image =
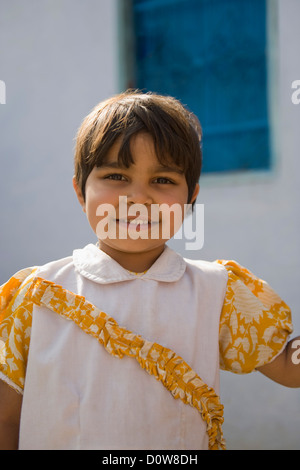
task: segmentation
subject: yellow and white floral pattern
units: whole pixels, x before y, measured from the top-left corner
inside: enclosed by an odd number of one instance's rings
[[[33,306],[32,302],[25,300],[25,295],[33,279],[36,269],[32,268],[28,268],[18,272],[5,284],[0,287],[0,377],[10,385],[17,391],[22,393],[24,386],[26,371],[27,360],[29,348],[32,319],[32,310]]]
[[[220,351],[220,368],[236,373],[249,373],[258,367],[268,363],[278,355],[284,347],[293,329],[290,309],[286,304],[266,282],[258,278],[245,268],[233,261],[224,261],[218,260],[228,271],[227,291],[220,319],[220,333],[219,337]]]

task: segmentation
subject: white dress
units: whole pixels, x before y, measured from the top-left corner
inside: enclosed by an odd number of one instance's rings
[[[138,362],[127,352],[122,358],[113,356],[105,329],[92,321],[103,312],[117,322],[114,327],[118,334],[118,325],[125,328],[124,339],[133,338],[132,333],[145,340],[142,349],[150,343],[173,351],[182,358],[206,385],[219,396],[219,329],[224,330],[222,367],[238,372],[238,360],[232,360],[232,336],[229,340],[230,320],[220,326],[220,314],[228,318],[228,297],[234,284],[229,284],[230,275],[224,264],[184,259],[168,247],[147,272],[138,276],[129,272],[91,243],[81,250],[75,250],[72,256],[21,272],[13,278],[18,290],[2,286],[2,310],[7,312],[7,324],[2,321],[2,355],[0,377],[23,394],[19,449],[209,449],[208,425],[196,408],[185,403],[179,390],[174,399],[162,382],[143,370],[153,366],[141,367],[142,355],[140,350]],[[289,314],[286,309],[283,339],[269,356],[260,359],[259,364],[270,361],[283,348],[291,329]],[[26,353],[25,377],[17,380],[14,372]],[[20,339],[22,335],[30,338],[30,343]],[[92,304],[92,317],[86,310]],[[25,325],[31,317],[31,328]]]

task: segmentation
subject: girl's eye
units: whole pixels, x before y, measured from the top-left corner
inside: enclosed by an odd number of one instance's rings
[[[155,179],[155,183],[156,182],[159,184],[172,184],[173,182],[167,178],[163,177],[159,177]]]
[[[105,179],[109,179],[119,181],[125,180],[126,179],[122,176],[124,175],[118,174],[110,174],[105,177]]]

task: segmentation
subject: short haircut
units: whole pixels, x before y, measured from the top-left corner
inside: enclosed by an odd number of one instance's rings
[[[76,181],[82,192],[83,197],[85,200],[85,187],[87,178],[94,167],[100,167],[104,164],[108,151],[118,138],[122,138],[118,157],[120,165],[127,167],[134,163],[130,150],[130,138],[141,132],[146,132],[150,134],[153,140],[158,161],[163,165],[173,162],[184,172],[188,188],[188,204],[191,199],[200,176],[202,164],[202,153],[201,146],[202,132],[200,123],[196,116],[185,108],[179,100],[169,96],[165,96],[150,92],[144,94],[138,90],[129,90],[99,103],[83,121],[78,131],[77,136],[74,161]]]

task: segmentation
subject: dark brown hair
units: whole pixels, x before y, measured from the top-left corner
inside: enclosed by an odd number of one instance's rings
[[[187,110],[178,100],[172,97],[159,95],[154,93],[143,93],[137,90],[129,90],[98,104],[84,120],[77,134],[74,164],[75,162],[75,177],[78,185],[81,189],[83,197],[85,198],[85,185],[89,174],[95,166],[99,167],[105,162],[105,158],[110,148],[120,136],[122,140],[118,156],[120,164],[128,168],[134,162],[130,150],[130,138],[140,132],[148,132],[153,139],[157,157],[160,163],[165,164],[171,161],[184,171],[188,187],[188,203],[190,201],[201,173],[202,159],[201,142],[202,132],[200,124],[195,115]]]

